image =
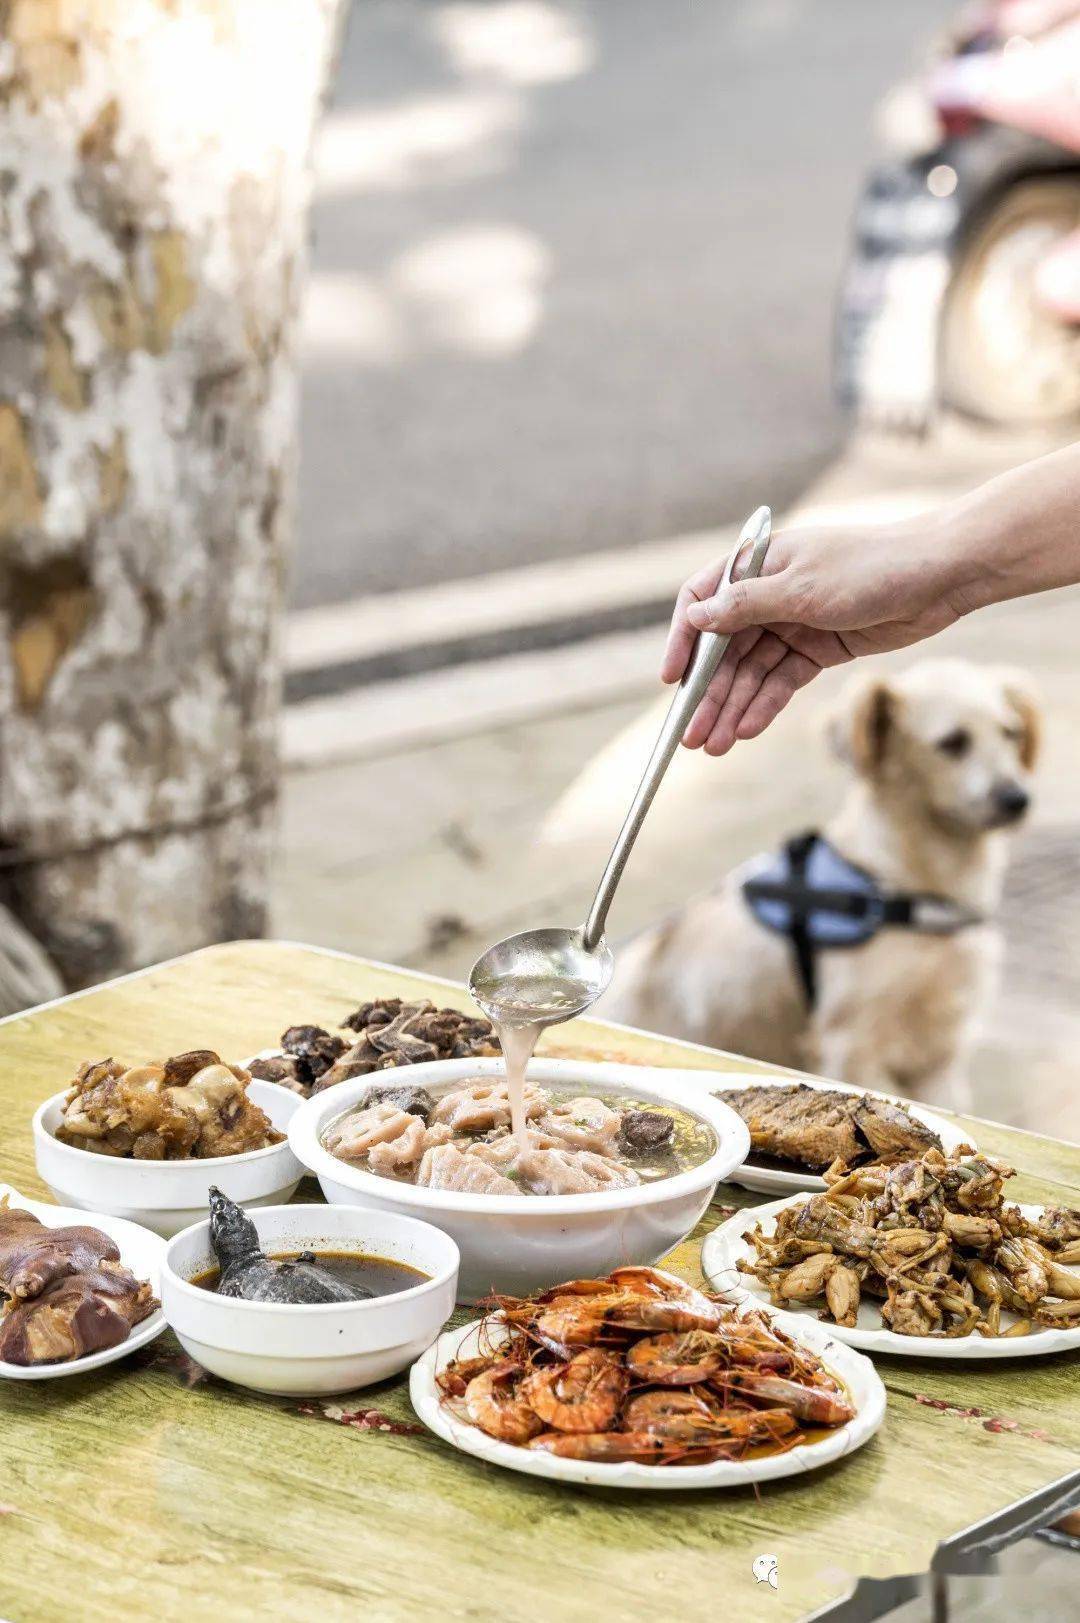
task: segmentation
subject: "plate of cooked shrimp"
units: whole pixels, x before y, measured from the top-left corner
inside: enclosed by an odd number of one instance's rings
[[[572,1280],[530,1297],[499,1296],[482,1318],[443,1334],[411,1370],[410,1396],[418,1417],[441,1438],[492,1465],[582,1485],[661,1490],[740,1486],[809,1472],[852,1453],[874,1436],[885,1414],[885,1390],[870,1361],[834,1339],[823,1325],[779,1326],[766,1315],[702,1291],[659,1269],[627,1266],[601,1279]]]

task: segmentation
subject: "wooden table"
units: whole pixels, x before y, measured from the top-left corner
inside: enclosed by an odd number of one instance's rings
[[[807,1478],[737,1492],[654,1495],[578,1490],[485,1467],[418,1428],[402,1380],[331,1404],[261,1398],[200,1376],[170,1336],[95,1375],[54,1383],[1,1383],[0,1614],[11,1623],[82,1619],[423,1619],[464,1617],[508,1623],[575,1623],[593,1619],[690,1620],[873,1616],[905,1595],[904,1577],[948,1564],[969,1568],[979,1551],[1080,1501],[1080,1358],[1063,1356],[1007,1365],[880,1361],[890,1400],[883,1431],[853,1458]],[[0,1177],[38,1197],[29,1126],[33,1106],[66,1083],[79,1059],[111,1054],[136,1063],[202,1045],[238,1058],[272,1042],[293,1021],[332,1023],[373,994],[425,995],[467,1007],[463,989],[383,966],[290,944],[240,943],[216,947],[0,1023]],[[1080,1147],[974,1121],[979,1145],[1024,1169],[1012,1187],[1019,1199],[1080,1204]],[[581,1021],[550,1035],[546,1050],[723,1070],[746,1061]],[[721,1205],[671,1260],[696,1279],[701,1235],[724,1215]],[[755,1584],[750,1566],[761,1552],[779,1557],[779,1591]],[[754,1197],[722,1187],[717,1200],[741,1205]]]

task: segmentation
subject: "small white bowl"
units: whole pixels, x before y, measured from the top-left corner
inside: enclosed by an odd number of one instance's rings
[[[251,1302],[220,1296],[189,1281],[216,1265],[210,1246],[208,1220],[192,1226],[170,1241],[161,1270],[162,1313],[189,1355],[210,1372],[236,1384],[272,1394],[316,1396],[349,1391],[386,1379],[410,1365],[435,1339],[454,1310],[459,1261],[458,1248],[446,1234],[416,1219],[344,1206],[313,1205],[270,1206],[250,1212],[264,1251],[335,1250],[380,1256],[419,1269],[430,1277],[413,1288],[364,1301],[308,1306]]]
[[[655,1263],[691,1232],[709,1204],[717,1184],[741,1164],[749,1150],[749,1131],[736,1113],[706,1092],[716,1073],[561,1060],[533,1060],[528,1068],[530,1082],[578,1086],[583,1095],[614,1092],[676,1104],[708,1122],[717,1139],[715,1152],[701,1165],[676,1176],[627,1189],[548,1197],[495,1196],[434,1190],[386,1179],[337,1158],[322,1146],[321,1137],[332,1121],[356,1104],[372,1082],[386,1082],[395,1076],[439,1094],[467,1078],[502,1078],[505,1073],[502,1058],[437,1061],[341,1082],[305,1100],[289,1125],[290,1142],[299,1160],[318,1176],[325,1197],[332,1205],[347,1204],[423,1217],[453,1237],[461,1251],[460,1300],[475,1303],[493,1291],[524,1295],[565,1279],[602,1276],[620,1265]]]
[[[106,1156],[61,1142],[56,1138],[67,1090],[48,1099],[35,1111],[32,1124],[37,1171],[60,1204],[135,1221],[168,1238],[207,1215],[209,1186],[215,1185],[243,1206],[264,1206],[288,1200],[304,1172],[286,1139],[276,1145],[237,1155],[188,1160],[160,1161]],[[299,1096],[270,1082],[251,1080],[248,1095],[283,1133],[302,1101]]]

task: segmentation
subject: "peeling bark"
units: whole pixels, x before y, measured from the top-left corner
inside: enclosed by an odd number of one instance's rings
[[[336,46],[342,0],[0,0],[0,892],[77,986],[211,941],[261,932],[272,825],[279,676],[275,623],[294,489],[296,301],[304,265],[311,135]]]

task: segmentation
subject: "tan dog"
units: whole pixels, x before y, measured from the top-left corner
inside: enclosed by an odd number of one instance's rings
[[[890,924],[861,946],[821,949],[816,956],[817,992],[812,1009],[799,981],[790,940],[755,919],[741,893],[742,872],[635,940],[620,956],[614,986],[598,1011],[610,1018],[835,1078],[963,1107],[967,1099],[962,1060],[973,1022],[995,985],[1001,956],[1001,934],[992,922],[1001,899],[1008,835],[1027,810],[1029,777],[1038,752],[1039,724],[1036,703],[1019,673],[957,661],[920,662],[894,678],[860,678],[851,685],[829,732],[834,745],[857,779],[835,819],[822,831],[834,849],[894,893],[933,893],[986,920],[940,936]]]

